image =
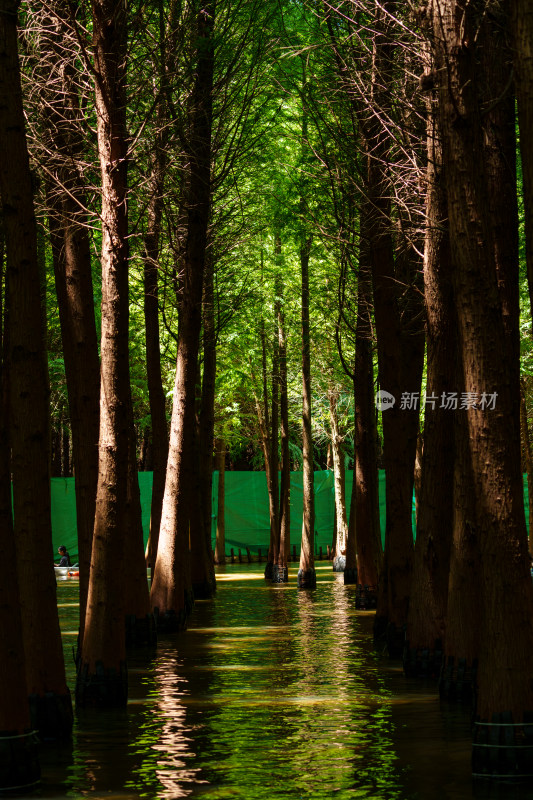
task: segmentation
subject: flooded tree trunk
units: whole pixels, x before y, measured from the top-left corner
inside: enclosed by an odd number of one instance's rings
[[[368,234],[373,286],[374,308],[378,350],[378,369],[380,389],[393,397],[395,402],[385,407],[382,413],[386,480],[386,523],[384,564],[380,582],[375,628],[376,637],[386,636],[389,655],[399,655],[403,652],[404,633],[409,601],[413,555],[412,502],[415,457],[419,414],[418,401],[423,363],[424,343],[415,326],[421,326],[417,305],[416,266],[410,247],[396,265],[391,221],[392,207],[388,168],[391,142],[389,132],[372,115],[362,121],[367,157],[367,189],[373,212],[368,219]],[[391,24],[389,14],[395,14],[396,2],[386,2],[377,23],[380,34],[374,45],[374,101],[386,114],[391,100],[382,87],[391,84],[393,44],[389,30]],[[400,292],[398,286],[409,286],[408,292]],[[402,395],[409,399],[404,405],[401,401]]]
[[[354,581],[362,587],[369,586],[376,592],[383,563],[383,553],[379,515],[379,491],[376,440],[377,439],[374,394],[371,313],[371,270],[369,262],[368,242],[366,238],[366,228],[370,208],[365,204],[362,212],[357,307],[354,388],[354,414],[355,420],[354,467],[350,524],[355,529],[355,545],[357,553],[357,571]],[[349,551],[345,573],[345,584],[348,570],[352,567]]]
[[[6,320],[7,306],[0,288],[0,328],[2,335],[0,342],[0,562],[2,569],[0,590],[0,676],[0,792],[15,787],[21,787],[29,791],[38,782],[40,774],[36,741],[31,733],[32,729],[28,699],[21,610],[12,511],[9,423],[9,391],[8,365],[4,354],[8,349]],[[0,287],[3,285],[5,270],[5,253],[3,223],[0,228]],[[0,98],[2,93],[2,79],[0,70]]]
[[[218,471],[218,506],[216,532],[215,564],[225,564],[225,464],[226,448],[224,440],[219,438],[215,440],[216,463],[216,468]]]
[[[193,459],[196,389],[202,308],[202,296],[211,196],[211,143],[214,48],[213,42],[214,6],[208,3],[196,17],[195,54],[196,63],[190,115],[189,151],[190,167],[187,203],[187,228],[184,265],[184,279],[179,307],[180,313],[177,361],[166,480],[162,511],[159,546],[151,592],[151,602],[159,625],[169,630],[183,629],[192,608],[193,600],[190,569],[189,540],[191,483],[190,468]]]
[[[195,598],[203,598],[212,597],[216,590],[216,585],[211,538],[213,457],[215,411],[216,351],[216,337],[214,307],[214,267],[211,253],[207,254],[205,266],[203,309],[203,370],[201,400],[198,425],[198,510],[197,519],[198,529],[196,533],[191,529],[191,564],[192,586]]]
[[[159,327],[159,248],[162,208],[164,158],[160,150],[157,150],[151,176],[151,196],[147,212],[147,231],[144,237],[143,273],[144,281],[144,306],[147,378],[152,434],[152,463],[153,479],[149,538],[145,555],[147,566],[154,567],[157,550],[168,453],[168,432],[166,414],[166,401],[162,382]]]
[[[125,574],[124,583],[124,603],[126,634],[126,647],[142,646],[155,644],[156,638],[154,617],[151,611],[144,552],[144,539],[142,521],[142,515],[136,456],[136,435],[132,417],[130,423],[128,461],[126,521],[126,530],[122,568]]]
[[[301,243],[300,254],[301,276],[302,280],[301,311],[302,333],[302,447],[303,469],[303,510],[301,546],[299,568],[297,578],[297,585],[299,589],[311,589],[316,587],[316,574],[314,566],[314,535],[315,515],[314,492],[314,467],[312,433],[312,410],[310,351],[309,277],[309,264],[311,245],[312,241],[310,237]]]
[[[449,0],[433,11],[437,75],[441,75],[439,93],[453,263],[453,281],[457,307],[459,340],[463,358],[464,390],[477,401],[464,410],[468,459],[475,479],[473,483],[479,555],[478,587],[482,621],[476,689],[476,716],[479,721],[494,721],[494,714],[508,714],[516,725],[533,709],[533,689],[530,672],[533,655],[533,589],[529,567],[520,462],[518,367],[514,330],[518,330],[518,282],[516,188],[514,165],[514,98],[503,86],[510,86],[510,50],[507,46],[508,5],[496,2],[493,15],[479,17],[478,3],[459,9],[456,0]],[[484,756],[478,749],[476,761]],[[481,738],[485,729],[476,729]]]
[[[343,572],[346,564],[346,549],[348,534],[345,489],[345,471],[343,442],[339,432],[337,410],[338,392],[330,387],[328,391],[330,426],[331,446],[333,458],[334,486],[335,497],[336,527],[333,545],[333,572]]]
[[[92,10],[98,142],[102,187],[102,243],[101,260],[102,276],[100,420],[98,478],[96,510],[84,635],[77,673],[76,698],[80,706],[124,706],[127,701],[127,680],[125,638],[125,576],[123,566],[127,523],[128,479],[131,413],[128,337],[129,317],[128,276],[128,256],[126,81],[127,15],[124,0],[94,0]]]
[[[453,530],[454,440],[454,412],[443,407],[442,396],[457,391],[456,348],[456,324],[451,276],[451,259],[440,129],[430,100],[428,119],[428,150],[425,253],[424,263],[427,357],[427,383],[421,476],[418,497],[417,528],[411,597],[407,623],[404,668],[406,674],[422,677],[438,676],[440,672],[445,634],[450,558]]]
[[[281,474],[279,508],[279,531],[277,557],[273,569],[272,581],[280,583],[288,581],[288,562],[290,558],[290,463],[287,372],[287,350],[283,301],[283,290],[280,278],[279,287],[279,300],[277,318],[279,353],[279,372],[281,435]]]
[[[0,188],[5,236],[7,271],[6,279],[9,304],[8,360],[10,367],[10,406],[14,518],[20,605],[25,654],[26,688],[29,693],[33,728],[46,738],[69,737],[72,726],[72,707],[66,680],[58,618],[52,552],[50,481],[50,444],[49,393],[37,244],[36,220],[33,206],[32,185],[26,140],[17,46],[17,3],[4,1],[0,8],[0,144],[2,155]]]
[[[529,426],[527,415],[526,394],[526,382],[522,377],[520,387],[520,411],[522,439],[522,448],[523,448],[528,490],[528,516],[529,534],[528,538],[529,544],[529,552],[531,553],[533,546],[533,464]]]
[[[269,497],[270,519],[270,541],[267,562],[264,573],[266,579],[272,579],[274,574],[274,564],[279,548],[280,523],[279,486],[279,430],[280,370],[279,337],[277,329],[273,340],[271,399],[269,450]],[[275,286],[274,315],[277,321],[280,308],[279,287],[279,277],[276,277]],[[281,241],[278,233],[275,233],[275,251],[276,259],[279,260],[281,253]],[[267,397],[265,393],[265,403],[267,403]]]

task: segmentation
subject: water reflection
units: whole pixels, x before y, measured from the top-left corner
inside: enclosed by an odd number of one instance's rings
[[[130,700],[126,711],[105,713],[87,710],[77,715],[72,752],[45,752],[42,797],[53,798],[111,797],[126,800],[188,797],[258,799],[326,798],[382,800],[456,800],[497,797],[490,788],[473,790],[470,778],[470,733],[467,713],[440,706],[434,686],[422,687],[405,679],[398,662],[391,662],[374,650],[372,638],[373,613],[355,611],[354,587],[344,585],[328,564],[318,565],[316,590],[297,592],[295,568],[290,570],[290,584],[270,585],[256,565],[238,564],[224,568],[216,599],[198,603],[187,633],[159,641],[156,656],[148,662],[141,653],[129,659]],[[68,676],[73,687],[74,670],[71,649],[77,625],[76,584],[58,584],[58,599]],[[522,800],[529,794],[517,792],[511,795]]]

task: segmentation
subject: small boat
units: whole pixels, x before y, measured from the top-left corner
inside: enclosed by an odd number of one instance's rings
[[[73,577],[79,577],[79,564],[68,566],[60,566],[54,565],[56,579],[58,577],[64,578]]]

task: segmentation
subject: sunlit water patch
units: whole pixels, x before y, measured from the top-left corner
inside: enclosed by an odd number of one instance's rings
[[[329,564],[318,564],[319,583],[315,591],[296,591],[296,568],[290,569],[290,585],[275,586],[266,582],[257,564],[230,564],[221,571],[216,599],[197,604],[187,633],[160,639],[154,658],[138,653],[129,657],[129,703],[124,711],[82,711],[77,715],[72,746],[42,750],[43,798],[166,799],[194,796],[214,800],[237,798],[244,800],[315,798],[386,800],[465,800],[472,798],[512,797],[523,800],[531,795],[524,789],[512,789],[510,794],[472,788],[470,769],[470,728],[468,711],[440,705],[434,685],[421,686],[404,678],[400,662],[390,660],[374,649],[372,635],[373,613],[355,611],[354,587],[344,586],[342,575],[334,575]],[[77,626],[77,582],[58,582],[58,601],[69,685],[74,688],[73,648]]]

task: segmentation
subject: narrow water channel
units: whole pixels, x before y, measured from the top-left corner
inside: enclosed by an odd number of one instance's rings
[[[434,684],[423,686],[403,677],[401,665],[375,650],[372,639],[373,612],[355,611],[354,587],[344,586],[342,575],[333,575],[330,563],[318,562],[316,591],[299,593],[295,587],[296,569],[290,570],[290,584],[274,586],[264,580],[260,564],[232,565],[218,570],[218,591],[215,600],[197,602],[188,632],[173,638],[160,639],[154,658],[138,655],[129,659],[129,702],[126,711],[84,711],[77,713],[72,747],[44,746],[41,757],[43,798],[173,799],[192,796],[215,800],[237,798],[244,800],[313,798],[368,798],[372,800],[467,800],[471,798],[533,798],[533,788],[473,786],[470,771],[470,729],[468,712],[439,703]],[[77,629],[77,582],[64,580],[58,584],[58,599],[69,685],[74,686],[73,648]]]

